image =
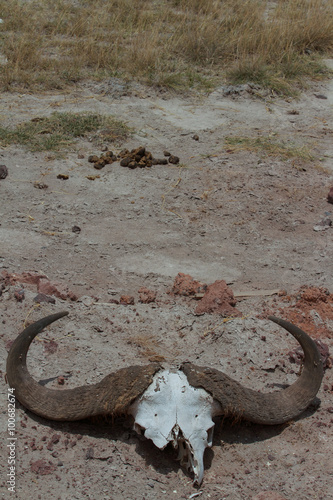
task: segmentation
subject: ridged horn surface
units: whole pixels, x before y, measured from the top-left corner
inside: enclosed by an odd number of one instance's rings
[[[281,391],[265,394],[247,388],[218,370],[211,368],[199,367],[190,363],[184,363],[181,368],[186,375],[191,385],[195,387],[201,387],[211,394],[220,404],[222,408],[221,414],[233,416],[261,424],[281,424],[296,417],[302,413],[313,400],[319,390],[323,376],[323,369],[320,354],[314,341],[303,331],[291,323],[273,316],[269,316],[270,320],[281,326],[295,337],[302,347],[305,357],[302,373],[295,383]]]
[[[98,383],[65,390],[57,390],[46,388],[33,379],[27,370],[26,359],[28,350],[33,339],[47,326],[68,314],[68,312],[60,312],[44,318],[28,326],[16,339],[11,346],[7,360],[7,379],[10,386],[15,389],[15,396],[28,410],[48,419],[62,421],[73,421],[99,415],[109,415],[119,413],[125,413],[127,409],[147,388],[152,382],[154,374],[160,369],[160,365],[156,363],[144,366],[133,366],[119,370],[108,375]]]

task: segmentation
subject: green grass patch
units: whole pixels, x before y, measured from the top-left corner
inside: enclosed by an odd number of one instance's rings
[[[126,125],[112,117],[104,116],[98,114],[78,113],[54,113],[47,117],[35,118],[28,122],[23,123],[14,128],[8,128],[0,127],[0,145],[5,146],[11,144],[20,144],[32,151],[56,151],[67,147],[74,142],[76,138],[83,137],[90,133],[101,136],[105,139],[111,141],[120,141],[125,139],[129,135],[130,130]]]
[[[300,159],[306,161],[314,161],[315,159],[310,150],[305,146],[300,147],[290,143],[280,142],[273,138],[268,136],[264,137],[261,136],[256,138],[246,137],[225,137],[225,143],[227,148],[235,151],[244,150],[259,152],[265,155],[278,157],[284,160],[293,159]]]

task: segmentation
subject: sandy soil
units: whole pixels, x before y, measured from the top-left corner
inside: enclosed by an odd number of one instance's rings
[[[138,499],[189,498],[238,500],[255,498],[262,491],[276,491],[261,498],[310,499],[333,499],[332,469],[333,379],[327,348],[333,350],[332,274],[333,227],[317,227],[323,219],[332,217],[333,208],[326,196],[333,183],[332,109],[333,82],[317,83],[297,100],[283,101],[251,88],[231,89],[219,88],[207,98],[177,97],[112,80],[101,85],[92,84],[78,87],[71,94],[1,95],[1,116],[3,124],[12,125],[56,111],[90,111],[117,115],[136,131],[125,144],[107,145],[114,151],[143,145],[158,158],[166,150],[180,157],[180,163],[131,170],[114,163],[97,172],[88,161],[89,154],[101,154],[106,142],[86,139],[78,141],[62,159],[50,154],[29,152],[15,145],[0,150],[0,162],[8,167],[8,176],[0,181],[0,233],[1,392],[2,403],[1,442],[5,465],[1,480],[1,498],[97,499]],[[24,324],[59,310],[69,310],[70,316],[53,325],[32,344],[29,357],[29,369],[35,378],[58,390],[96,382],[113,370],[133,364],[143,364],[158,359],[173,367],[185,360],[218,368],[253,389],[274,390],[294,381],[299,368],[295,341],[265,319],[267,311],[294,320],[324,344],[326,371],[318,399],[298,420],[282,426],[266,427],[217,419],[212,450],[206,450],[204,482],[200,488],[193,488],[191,475],[178,465],[174,449],[159,450],[132,430],[132,421],[126,417],[107,422],[54,423],[33,415],[17,403],[16,413],[17,461],[16,493],[7,492],[7,427],[5,361],[8,349]],[[195,315],[198,300],[169,293],[179,271],[207,284],[224,279],[238,298],[236,307],[243,315],[227,323],[220,314]],[[312,148],[316,161],[285,160],[259,152],[229,148],[224,141],[225,136],[270,136]],[[39,291],[55,298],[55,304],[33,301]],[[140,302],[141,286],[153,292],[151,303]],[[59,174],[69,175],[68,181],[56,178]],[[41,183],[48,185],[43,190],[35,186]],[[100,175],[93,182],[87,176]]]

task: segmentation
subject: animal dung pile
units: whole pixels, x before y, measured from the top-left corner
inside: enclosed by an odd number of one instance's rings
[[[94,164],[94,168],[99,170],[103,168],[105,165],[120,161],[120,166],[130,168],[130,169],[151,167],[154,165],[178,164],[180,158],[166,151],[164,153],[165,158],[155,158],[149,150],[148,152],[144,146],[140,146],[130,151],[127,149],[122,150],[117,156],[111,151],[107,151],[98,157],[97,155],[92,155],[88,157],[88,161]]]
[[[4,165],[0,165],[0,179],[4,179],[6,178],[8,174],[8,170],[6,166]]]
[[[114,155],[112,151],[107,151],[104,153],[99,157],[96,155],[92,155],[88,157],[88,162],[92,163],[94,164],[94,168],[99,170],[103,168],[105,165],[110,164],[116,161],[118,161],[118,156]]]

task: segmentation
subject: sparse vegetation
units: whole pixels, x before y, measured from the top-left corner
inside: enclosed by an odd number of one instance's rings
[[[269,136],[261,136],[256,138],[248,137],[226,137],[225,142],[228,148],[233,150],[238,151],[243,149],[262,153],[269,156],[276,156],[285,160],[294,158],[295,159],[300,159],[306,161],[313,161],[314,157],[306,146],[298,146],[288,142],[277,141],[276,138]]]
[[[192,87],[208,89],[225,79],[231,82],[254,82],[283,94],[292,94],[304,84],[304,78],[322,78],[328,73],[319,56],[333,52],[333,4],[325,0],[278,0],[271,2],[260,0],[135,0],[83,0],[79,2],[68,0],[23,1],[9,0],[0,2],[3,21],[0,52],[7,62],[2,61],[1,82],[3,90],[28,88],[55,89],[89,78],[93,80],[117,76],[127,79],[134,78],[149,84],[182,89]]]
[[[28,122],[25,122],[12,129],[0,127],[0,145],[5,146],[11,144],[20,144],[25,146],[32,151],[45,151],[62,149],[71,144],[75,138],[84,136],[88,133],[99,133],[111,140],[118,140],[123,139],[129,134],[129,128],[121,122],[111,117],[105,117],[97,114],[75,113],[52,113],[50,117],[36,118]]]

